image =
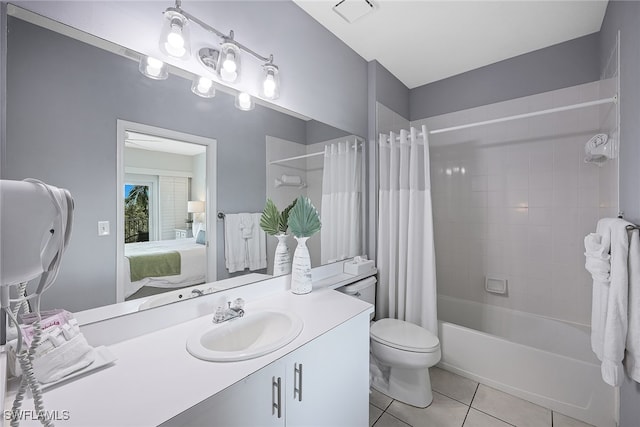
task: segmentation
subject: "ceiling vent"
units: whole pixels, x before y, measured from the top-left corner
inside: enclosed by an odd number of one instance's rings
[[[340,16],[349,23],[352,23],[366,15],[374,11],[375,7],[369,0],[342,0],[333,7],[333,10]]]

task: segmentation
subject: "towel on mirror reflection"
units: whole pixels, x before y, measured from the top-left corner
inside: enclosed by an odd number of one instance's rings
[[[240,230],[242,238],[246,240],[253,238],[254,227],[259,226],[259,222],[255,224],[251,213],[242,213],[239,214],[240,218]]]
[[[266,243],[266,235],[259,225],[262,213],[241,213],[239,214],[227,214],[225,217],[225,264],[230,273],[245,270],[245,269],[256,270],[267,268]]]
[[[591,338],[592,349],[598,358],[602,362],[601,369],[603,380],[609,385],[618,386],[622,383],[623,377],[622,361],[624,357],[627,336],[628,320],[628,286],[629,282],[628,269],[629,241],[626,226],[631,224],[621,219],[613,218],[606,218],[598,221],[597,232],[602,238],[602,243],[605,249],[609,248],[611,259],[610,281],[605,281],[594,278],[593,285],[592,312],[592,331]]]
[[[246,267],[246,248],[245,239],[243,238],[241,224],[241,216],[238,214],[226,214],[224,221],[225,266],[230,273],[244,270]]]
[[[259,225],[262,214],[260,213],[250,214],[253,224],[252,231],[250,239],[247,239],[247,257],[249,270],[253,271],[267,268],[266,241],[266,233],[261,229]]]
[[[631,234],[629,248],[629,270],[628,317],[628,328],[626,342],[626,351],[624,363],[628,376],[636,382],[640,382],[640,230],[633,230]]]

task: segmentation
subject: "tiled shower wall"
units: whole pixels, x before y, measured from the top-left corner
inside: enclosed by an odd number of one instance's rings
[[[594,231],[598,218],[617,215],[617,160],[608,161],[602,166],[584,163],[584,147],[589,138],[601,132],[615,138],[617,134],[615,104],[597,106],[430,136],[431,170],[438,294],[504,307],[581,324],[590,324],[591,296],[591,280],[584,268],[584,235]],[[414,126],[427,125],[430,130],[609,97],[615,95],[615,80],[611,79],[429,118],[410,123]],[[486,276],[508,279],[508,292],[505,296],[485,292]]]

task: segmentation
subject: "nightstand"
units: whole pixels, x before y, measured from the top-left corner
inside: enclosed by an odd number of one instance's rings
[[[192,230],[190,229],[175,229],[175,239],[180,239],[189,238],[193,237]]]

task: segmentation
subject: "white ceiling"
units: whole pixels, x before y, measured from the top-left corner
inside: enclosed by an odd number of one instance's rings
[[[607,4],[606,0],[539,1],[519,0],[486,1],[370,0],[376,8],[373,12],[350,24],[331,9],[340,0],[294,0],[294,2],[359,54],[367,61],[377,60],[410,89],[419,86],[529,52],[599,31],[603,20]],[[361,2],[366,0],[345,0],[349,2]]]

